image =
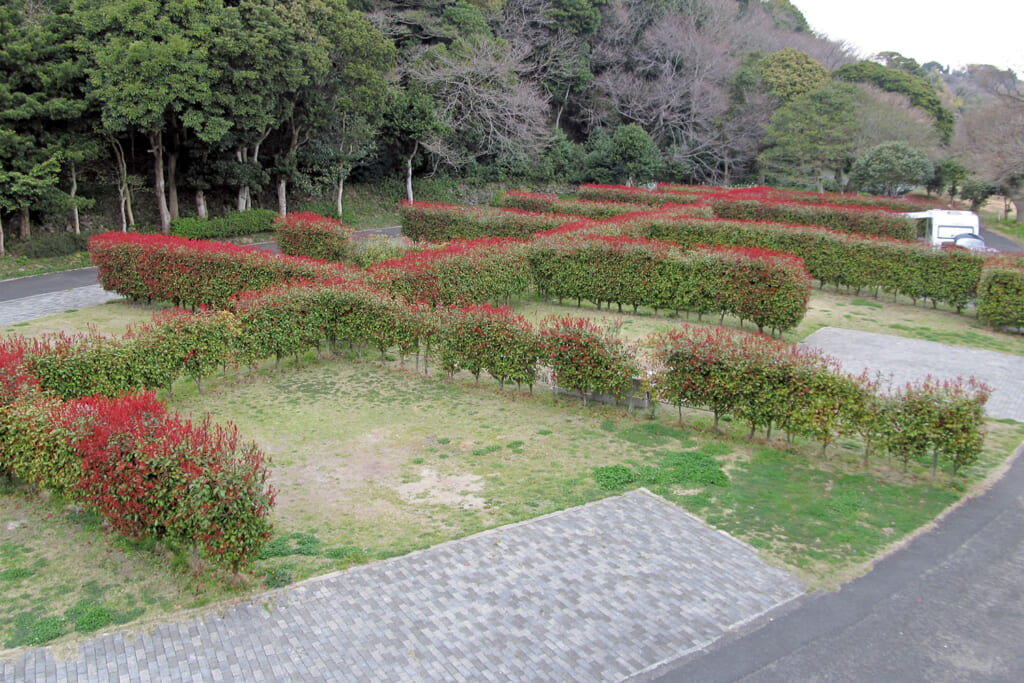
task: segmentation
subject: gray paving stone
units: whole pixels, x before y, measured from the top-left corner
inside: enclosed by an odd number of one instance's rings
[[[184,623],[156,626],[150,634],[108,634],[83,642],[70,661],[55,661],[49,648],[24,652],[16,661],[2,663],[2,681],[22,681],[29,666],[38,680],[110,681],[123,678],[161,680],[399,680],[623,680],[708,643],[735,626],[803,593],[804,587],[789,574],[762,562],[752,548],[707,526],[693,516],[646,491],[635,492],[490,531],[404,556],[317,578]]]
[[[869,368],[871,373],[880,373],[890,387],[899,387],[909,382],[922,380],[929,376],[941,380],[973,377],[989,385],[994,390],[986,406],[986,413],[993,418],[1006,418],[1024,422],[1024,359],[1018,356],[991,351],[963,348],[930,341],[916,340],[873,333],[826,327],[816,331],[803,340],[802,344],[819,349],[838,360],[845,370],[858,374]]]
[[[120,295],[102,290],[100,284],[88,286],[0,302],[0,327],[6,326],[64,312],[68,310],[84,308],[123,299]]]

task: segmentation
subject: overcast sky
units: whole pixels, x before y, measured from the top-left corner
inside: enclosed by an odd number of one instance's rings
[[[791,0],[803,13],[813,30],[834,40],[844,40],[860,51],[864,57],[883,51],[896,51],[921,63],[935,61],[954,69],[973,63],[986,63],[1002,68],[1013,68],[1019,77],[1024,77],[1024,43],[1021,39],[1021,31],[1024,24],[1024,0]]]

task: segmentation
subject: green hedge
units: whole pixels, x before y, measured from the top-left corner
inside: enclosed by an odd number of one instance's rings
[[[743,221],[709,220],[684,217],[665,217],[652,214],[614,224],[625,234],[670,241],[689,248],[699,245],[723,245],[761,248],[802,258],[810,275],[823,284],[849,287],[855,290],[882,290],[906,295],[913,299],[948,303],[960,309],[976,298],[979,279],[987,256],[961,249],[935,249],[927,245],[850,235],[813,227]]]
[[[204,305],[222,309],[231,296],[239,292],[265,287],[292,279],[302,279],[324,281],[339,277],[357,279],[363,277],[360,271],[337,264],[296,257],[281,256],[251,248],[216,242],[186,240],[181,237],[112,232],[90,238],[89,249],[93,264],[98,267],[100,281],[104,289],[116,292],[134,300],[165,301],[192,308]]]
[[[983,269],[978,287],[978,318],[994,328],[1024,328],[1024,264],[1024,259],[1002,258]]]
[[[725,197],[712,199],[710,203],[716,217],[725,219],[788,223],[824,227],[841,232],[870,236],[886,237],[897,240],[914,241],[917,237],[917,225],[915,220],[881,210],[863,207],[826,205],[814,205],[791,202],[756,200],[739,200]]]
[[[413,240],[438,242],[458,239],[469,240],[487,237],[508,237],[516,239],[527,239],[535,233],[553,229],[569,221],[578,220],[580,216],[569,216],[540,212],[528,212],[520,210],[417,202],[413,204],[404,201],[400,207],[403,235]]]
[[[799,323],[805,315],[810,296],[810,277],[798,258],[762,250],[730,248],[683,250],[643,239],[569,234],[538,238],[529,245],[528,257],[535,284],[539,292],[547,296],[592,301],[600,307],[602,303],[632,306],[634,310],[641,305],[662,309],[731,315],[754,322],[760,329],[785,330]]]
[[[650,210],[650,205],[643,203],[633,203],[603,200],[561,199],[558,195],[508,191],[495,198],[494,205],[503,208],[512,208],[532,212],[554,213],[596,219],[603,219],[624,214]]]
[[[202,239],[217,240],[272,231],[274,219],[278,215],[275,211],[264,209],[252,209],[250,210],[230,213],[223,217],[199,218],[192,217],[175,219],[171,222],[170,231],[172,235],[194,239]]]
[[[283,217],[277,215],[274,221],[275,239],[282,254],[317,259],[334,262],[350,262],[354,260],[353,229],[338,220],[313,213],[293,213]]]
[[[577,198],[585,200],[641,204],[648,208],[660,207],[666,204],[685,204],[699,202],[702,198],[699,193],[693,193],[660,188],[653,190],[634,187],[591,184],[580,185],[577,191]]]

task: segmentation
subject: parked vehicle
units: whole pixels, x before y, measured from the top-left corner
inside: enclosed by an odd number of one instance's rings
[[[970,211],[933,209],[928,211],[913,212],[902,214],[908,217],[917,219],[924,225],[919,231],[919,236],[923,236],[926,242],[934,246],[954,245],[973,250],[985,250],[986,246],[980,234],[980,223],[978,215]]]

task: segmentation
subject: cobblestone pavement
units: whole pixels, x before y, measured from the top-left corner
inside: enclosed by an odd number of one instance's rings
[[[921,380],[930,375],[937,379],[948,379],[973,377],[987,384],[994,389],[986,407],[987,415],[996,418],[1007,418],[1024,422],[1024,359],[1018,356],[983,350],[967,349],[935,342],[916,340],[880,334],[825,327],[808,336],[802,343],[821,350],[837,359],[846,371],[859,373],[867,368],[889,379],[890,386],[897,387],[911,381]]]
[[[2,681],[218,680],[461,681],[615,681],[630,678],[708,644],[728,630],[804,593],[804,587],[787,572],[763,563],[752,548],[643,489],[620,496],[489,531],[396,558],[313,579],[189,621],[159,625],[144,634],[112,633],[83,641],[68,660],[56,660],[50,648],[30,651],[2,667]]]
[[[60,313],[73,309],[78,309],[122,299],[121,295],[103,290],[99,284],[95,284],[0,302],[0,327]]]

